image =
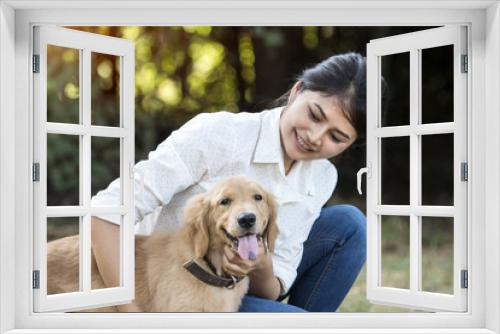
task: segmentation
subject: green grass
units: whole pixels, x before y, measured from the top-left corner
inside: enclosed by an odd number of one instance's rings
[[[424,234],[423,239],[422,251],[423,255],[422,260],[422,283],[424,291],[447,293],[453,293],[453,244],[451,238],[448,237],[450,233],[439,232],[428,235]],[[403,242],[393,234],[389,239],[391,242],[384,243],[384,247],[382,252],[383,264],[382,281],[384,286],[394,287],[409,286],[409,257],[400,254],[407,254],[408,245]],[[362,269],[350,291],[336,312],[419,312],[416,310],[380,305],[372,303],[366,299],[366,264]]]

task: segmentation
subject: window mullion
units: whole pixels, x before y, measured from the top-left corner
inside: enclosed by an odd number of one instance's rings
[[[410,126],[411,130],[410,137],[410,206],[411,210],[410,219],[410,290],[413,294],[418,291],[420,274],[420,242],[419,223],[420,219],[416,212],[419,205],[420,163],[421,158],[419,141],[419,135],[415,132],[416,127],[419,123],[420,105],[420,85],[419,74],[420,70],[419,51],[417,48],[410,51]]]
[[[89,130],[91,122],[91,80],[90,76],[91,70],[90,57],[90,53],[89,49],[83,49],[82,52],[80,73],[81,87],[81,94],[80,92],[82,125],[86,130],[83,136],[83,144],[81,149],[82,155],[81,167],[82,169],[81,186],[83,197],[83,205],[85,212],[81,222],[80,235],[80,281],[83,286],[82,292],[90,292],[91,288],[91,216],[90,208],[91,194],[91,135]]]
[[[135,88],[134,79],[134,71],[135,65],[134,56],[135,52],[132,45],[122,58],[120,62],[122,76],[120,78],[120,125],[127,135],[121,141],[122,147],[121,158],[123,163],[122,168],[121,179],[123,183],[123,203],[128,213],[122,218],[121,257],[121,284],[125,287],[129,287],[131,294],[131,299],[134,299],[135,255],[135,238],[134,230],[135,216],[134,193],[133,183],[134,179],[133,173],[133,169],[124,170],[124,168],[133,165],[135,161],[134,144],[134,102],[135,104],[134,95]]]

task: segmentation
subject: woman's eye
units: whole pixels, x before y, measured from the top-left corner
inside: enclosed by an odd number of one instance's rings
[[[262,196],[259,194],[255,194],[254,196],[255,200],[260,201],[262,200]]]
[[[315,122],[319,121],[319,118],[316,117],[314,113],[309,110],[309,114],[312,120],[316,121]]]
[[[332,142],[333,141],[337,143],[341,141],[334,135],[331,135]]]
[[[227,205],[232,201],[228,198],[225,198],[219,202],[221,203],[219,204],[223,205]]]

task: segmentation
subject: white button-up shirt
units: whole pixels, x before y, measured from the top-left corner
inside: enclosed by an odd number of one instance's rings
[[[296,271],[302,257],[303,245],[314,222],[319,216],[321,208],[331,196],[337,183],[337,169],[326,159],[296,161],[287,175],[285,175],[283,150],[280,142],[279,121],[283,106],[258,113],[232,113],[228,112],[204,113],[197,115],[159,144],[155,151],[150,152],[147,160],[136,163],[136,170],[143,176],[136,175],[134,184],[136,220],[136,233],[148,233],[146,229],[137,228],[142,224],[146,226],[146,216],[156,211],[149,230],[176,228],[181,223],[185,202],[196,194],[209,190],[217,182],[231,175],[244,175],[256,181],[275,196],[278,206],[278,221],[279,233],[273,256],[273,273],[283,281],[285,290],[289,289],[297,275]],[[92,205],[115,205],[120,197],[119,178],[92,198]],[[100,217],[115,223],[119,223],[116,217],[101,215]]]

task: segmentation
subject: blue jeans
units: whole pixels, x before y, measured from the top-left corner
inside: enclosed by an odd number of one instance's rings
[[[342,204],[323,208],[318,218],[315,222],[304,245],[303,256],[297,270],[297,276],[295,281],[288,293],[289,297],[288,304],[283,303],[250,295],[246,295],[238,312],[335,312],[347,294],[359,273],[366,259],[366,219],[363,213],[356,207]]]

